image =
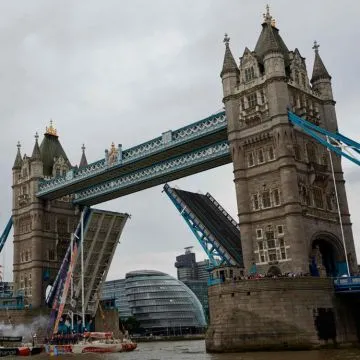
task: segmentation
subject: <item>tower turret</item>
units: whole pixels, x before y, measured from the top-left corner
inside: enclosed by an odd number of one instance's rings
[[[312,76],[311,81],[314,90],[320,93],[321,96],[326,100],[333,100],[332,88],[331,81],[331,77],[328,72],[321,58],[319,52],[319,48],[320,46],[315,40],[313,48],[315,52],[315,56]]]
[[[41,159],[41,155],[40,148],[38,142],[38,140],[39,136],[37,132],[35,135],[35,142],[31,158],[31,165],[30,174],[31,178],[38,178],[43,177],[43,164]]]
[[[19,141],[17,144],[17,152],[16,156],[12,169],[15,170],[21,170],[22,164],[23,163],[20,148],[21,150],[21,145]]]
[[[85,148],[86,149],[84,144],[83,143],[81,150],[82,148],[82,154],[80,162],[79,167],[80,168],[87,166],[88,164],[85,152]]]
[[[237,65],[235,61],[229,46],[230,37],[226,33],[224,37],[225,48],[225,52],[222,70],[220,74],[221,78],[222,78],[223,88],[224,97],[233,94],[239,81],[239,70]]]
[[[285,76],[285,68],[289,66],[289,50],[281,37],[278,30],[275,25],[275,19],[270,14],[269,6],[267,4],[266,10],[266,14],[263,15],[264,21],[262,24],[262,30],[254,50],[257,56],[259,63],[264,67],[264,71],[267,77],[276,76]]]
[[[270,13],[268,4],[266,7],[266,12],[263,16],[265,21],[262,24],[262,30],[254,50],[255,53],[259,62],[259,65],[266,79],[269,80],[266,91],[268,95],[269,104],[269,115],[272,116],[283,113],[289,101],[287,87],[285,80],[289,69],[290,58],[289,60],[289,50],[281,37],[278,29],[275,25],[275,20]],[[283,96],[279,96],[279,94],[283,94]],[[272,94],[278,94],[276,96]]]

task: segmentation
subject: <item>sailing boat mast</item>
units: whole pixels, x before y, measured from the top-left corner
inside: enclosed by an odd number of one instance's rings
[[[82,304],[82,324],[83,330],[85,327],[85,307],[84,284],[84,210],[82,210],[81,215],[81,280]]]

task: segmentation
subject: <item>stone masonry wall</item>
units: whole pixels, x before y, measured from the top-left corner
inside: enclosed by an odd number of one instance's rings
[[[209,292],[210,324],[206,338],[206,347],[208,352],[252,351],[256,350],[315,348],[329,344],[338,343],[342,344],[357,342],[357,338],[355,322],[350,315],[352,311],[351,306],[345,305],[343,300],[335,297],[331,279],[305,277],[303,278],[287,278],[233,281],[210,287]]]

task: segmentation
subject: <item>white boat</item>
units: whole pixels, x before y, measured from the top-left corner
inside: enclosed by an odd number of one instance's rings
[[[111,352],[109,353],[118,352],[123,352],[135,350],[137,346],[137,344],[127,339],[122,340],[114,338],[113,333],[111,332],[85,332],[82,340],[72,346],[72,352],[77,354],[82,353],[87,353],[91,352],[98,353],[104,353]]]
[[[123,340],[114,338],[113,333],[111,332],[85,332],[82,339],[72,344],[60,344],[46,345],[45,348],[46,352],[51,355],[61,355],[71,353],[77,354],[86,353],[107,353],[126,352],[136,350],[137,344],[128,339],[123,339]]]

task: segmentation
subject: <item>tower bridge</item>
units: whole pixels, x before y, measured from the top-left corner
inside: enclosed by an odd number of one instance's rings
[[[310,273],[322,281],[298,279],[294,281],[219,285],[210,289],[211,318],[216,320],[210,326],[207,348],[216,351],[242,349],[249,345],[247,339],[269,347],[280,341],[294,345],[301,341],[315,346],[321,343],[315,324],[335,316],[343,341],[353,339],[355,324],[345,323],[340,315],[349,311],[334,301],[334,289],[327,277],[357,272],[357,262],[340,155],[342,151],[330,156],[323,137],[337,133],[338,127],[330,75],[320,57],[318,44],[314,45],[315,54],[312,75],[308,74],[305,60],[298,49],[289,50],[267,8],[259,37],[253,51],[246,47],[238,65],[230,49],[230,37],[224,36],[225,52],[221,76],[225,110],[178,130],[164,132],[161,136],[126,150],[113,144],[102,159],[88,165],[84,148],[79,167],[71,164],[52,125],[47,128],[40,146],[36,135],[32,156],[22,156],[19,144],[13,168],[13,198],[12,221],[14,228],[14,290],[21,290],[34,308],[44,305],[45,288],[50,284],[58,283],[53,293],[60,293],[66,285],[64,277],[69,266],[69,246],[72,233],[78,232],[80,216],[79,209],[228,163],[233,163],[238,215],[237,225],[211,199],[167,188],[172,200],[200,240],[204,242],[209,257],[221,254],[230,265],[241,264],[246,274],[255,267],[258,273],[265,274],[274,269],[281,273]],[[94,272],[94,281],[87,281],[86,300],[90,305],[109,267],[127,214],[109,214],[98,211],[93,216],[95,222],[89,228],[90,234],[85,239],[89,259],[85,259],[86,268]],[[103,217],[120,220],[109,241],[105,226],[100,225]],[[286,301],[286,310],[279,312],[272,302],[281,295]],[[226,236],[218,229],[221,216],[227,222]],[[96,249],[102,249],[106,264],[99,264]],[[314,125],[326,130],[318,138],[313,136]],[[265,311],[270,321],[260,322]],[[211,209],[211,215],[205,216],[204,209]],[[274,323],[279,324],[279,329],[270,328]],[[182,203],[189,207],[185,212]],[[277,334],[275,339],[268,334]]]

